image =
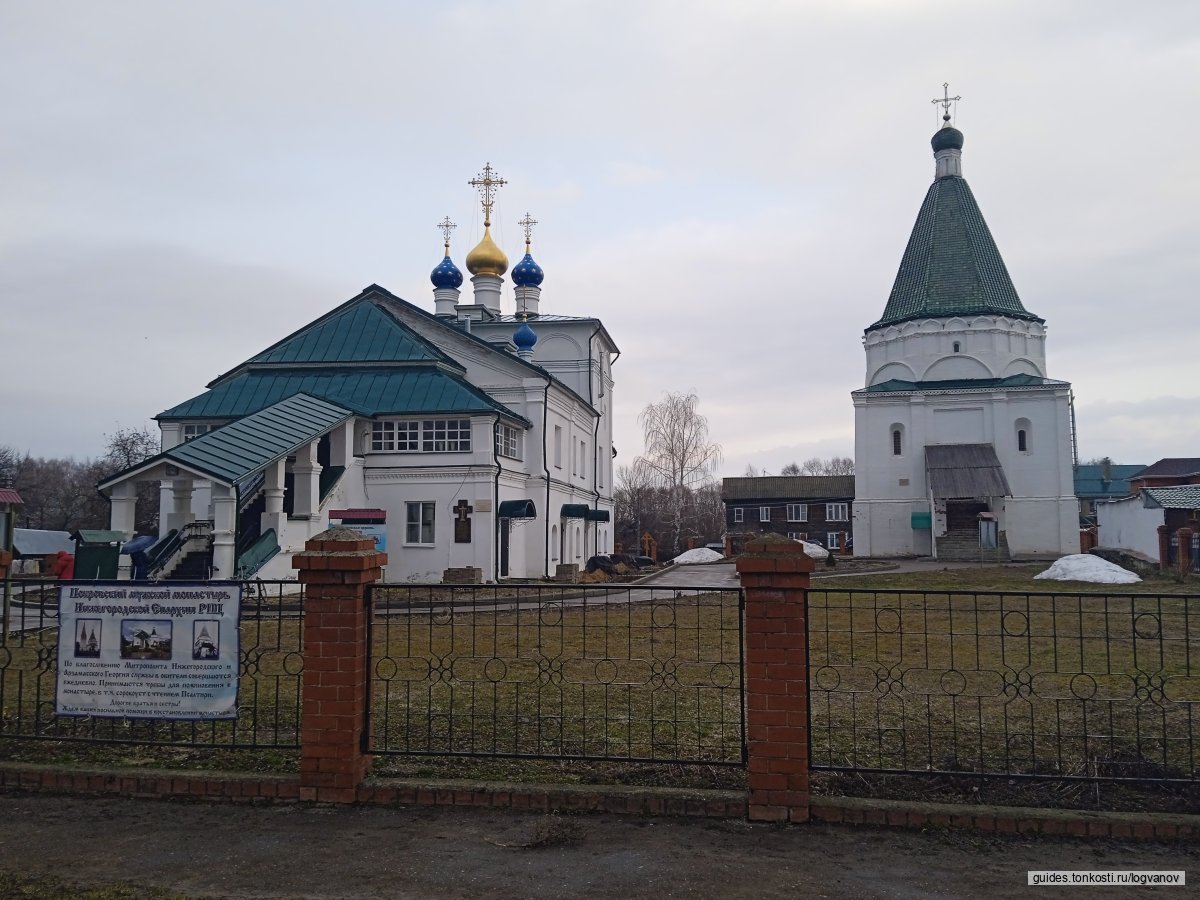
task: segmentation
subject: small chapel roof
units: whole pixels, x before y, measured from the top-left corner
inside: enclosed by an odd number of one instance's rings
[[[1003,315],[1024,320],[1045,321],[1024,308],[998,249],[967,182],[960,174],[938,176],[929,188],[916,220],[883,314],[868,330],[915,319],[971,315]],[[948,145],[940,148],[935,142],[935,153],[957,153],[958,149]]]

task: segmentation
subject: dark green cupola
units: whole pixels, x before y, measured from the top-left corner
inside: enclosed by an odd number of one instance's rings
[[[935,178],[920,209],[883,315],[867,331],[916,319],[976,315],[1003,315],[1013,318],[1043,322],[1041,318],[1024,309],[1001,256],[967,182],[961,175],[961,152],[964,141],[963,133],[950,125],[948,114],[944,125],[930,140],[936,161]]]

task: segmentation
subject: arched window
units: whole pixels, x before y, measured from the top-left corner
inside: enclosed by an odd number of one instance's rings
[[[956,341],[953,344],[953,353],[959,353],[961,348],[960,342]]]
[[[903,427],[899,425],[893,425],[891,430],[892,450],[892,455],[899,456],[903,454]]]
[[[1014,424],[1016,444],[1019,453],[1032,453],[1032,429],[1030,420],[1026,418],[1021,418],[1016,420]]]

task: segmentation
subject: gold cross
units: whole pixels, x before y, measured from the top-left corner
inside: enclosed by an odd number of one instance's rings
[[[962,99],[961,96],[950,97],[948,93],[948,83],[943,83],[944,94],[944,98],[934,98],[931,102],[935,104],[941,104],[943,108],[944,112],[942,117],[944,121],[948,123],[951,118],[949,111],[952,104]]]
[[[437,223],[437,227],[442,231],[444,238],[444,244],[448,255],[451,232],[457,227],[450,219],[447,215],[441,222]]]
[[[481,173],[467,183],[478,189],[481,196],[484,213],[484,227],[490,226],[491,213],[494,203],[494,196],[498,188],[506,184],[506,180],[500,178],[488,161]]]
[[[538,221],[532,218],[530,213],[527,211],[523,219],[518,220],[518,224],[522,226],[524,230],[526,247],[527,253],[530,246],[533,226],[537,225]]]

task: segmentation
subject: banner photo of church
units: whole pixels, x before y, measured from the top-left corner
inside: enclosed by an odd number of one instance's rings
[[[108,582],[63,586],[59,592],[59,635],[56,710],[59,715],[196,720],[236,718],[240,644],[238,627],[242,585],[211,582],[201,584]]]

